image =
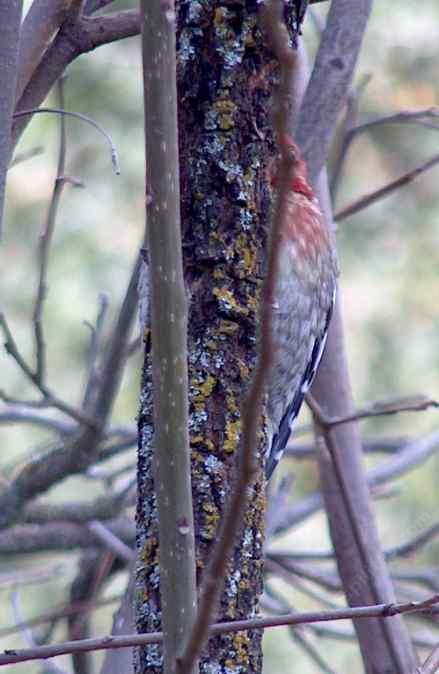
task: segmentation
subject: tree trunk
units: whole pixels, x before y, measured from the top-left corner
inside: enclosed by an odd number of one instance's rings
[[[190,2],[183,0],[178,3],[178,77],[182,231],[185,261],[185,279],[190,303],[188,344],[189,354],[190,406],[189,426],[192,457],[192,475],[197,551],[197,573],[199,582],[218,529],[233,476],[235,450],[240,437],[240,405],[256,359],[258,298],[263,275],[270,199],[266,179],[266,167],[274,149],[269,116],[271,85],[276,70],[273,58],[264,47],[258,24],[257,2]],[[139,557],[136,588],[137,629],[142,632],[160,629],[158,538],[152,470],[152,392],[150,360],[147,352],[143,374],[139,422],[140,442],[138,469],[139,491],[137,513],[137,530]],[[218,619],[240,619],[255,615],[262,586],[263,529],[265,504],[264,486],[259,480],[255,485],[243,529],[231,559]],[[201,661],[201,671],[261,672],[261,632],[243,632],[212,637]],[[161,671],[162,655],[159,646],[140,648],[135,659],[135,671],[150,674]]]

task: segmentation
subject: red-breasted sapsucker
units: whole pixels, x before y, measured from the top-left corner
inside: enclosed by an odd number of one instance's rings
[[[307,180],[306,166],[297,147],[288,139],[297,162],[293,181],[285,203],[287,216],[281,237],[272,319],[273,362],[268,375],[267,395],[268,450],[266,460],[266,478],[270,478],[283,453],[290,436],[293,424],[299,412],[305,394],[310,388],[324,350],[329,325],[334,304],[338,271],[336,255],[317,200]]]

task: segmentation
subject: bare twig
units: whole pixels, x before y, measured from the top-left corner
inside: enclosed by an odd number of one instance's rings
[[[24,511],[23,521],[27,523],[38,524],[61,522],[84,523],[94,520],[108,520],[113,519],[119,516],[124,506],[127,506],[127,495],[132,488],[132,482],[127,487],[122,490],[103,494],[92,501],[70,501],[66,503],[52,503],[38,500],[33,502]]]
[[[80,120],[92,126],[103,135],[109,145],[111,153],[111,160],[114,172],[118,175],[120,174],[120,170],[117,152],[110,135],[96,122],[91,118],[84,114],[57,108],[52,108],[40,107],[42,108],[37,108],[25,110],[21,110],[13,114],[13,118],[16,119],[27,116],[31,116],[35,114],[46,113],[57,114],[63,116],[69,116]]]
[[[392,559],[400,557],[405,557],[411,555],[439,535],[439,523],[436,523],[422,531],[411,539],[405,542],[387,550],[385,552],[387,559]]]
[[[355,127],[359,111],[359,105],[362,94],[369,83],[371,79],[371,75],[365,75],[356,87],[352,88],[347,97],[343,121],[341,127],[336,136],[335,147],[335,157],[330,184],[332,203],[335,203],[336,197],[342,171],[350,144],[352,137],[352,131]]]
[[[131,562],[135,557],[134,551],[121,540],[107,527],[101,522],[95,520],[87,524],[87,528],[110,550],[116,555],[126,562]]]
[[[41,393],[44,400],[34,403],[37,407],[46,406],[51,406],[58,409],[77,421],[79,423],[92,428],[96,428],[96,422],[90,417],[58,398],[39,378],[27,363],[20,352],[10,329],[4,314],[0,313],[0,329],[3,333],[5,340],[4,346],[7,352],[15,361],[26,376],[37,388]],[[0,397],[6,402],[10,404],[17,403],[20,405],[32,405],[32,402],[18,401],[8,397],[4,392],[0,391]]]
[[[310,642],[304,629],[300,629],[290,626],[289,631],[290,636],[309,657],[317,668],[325,674],[335,674],[335,671],[331,668],[329,666],[320,654],[317,648]],[[293,607],[281,596],[270,587],[268,590],[271,598],[274,598],[277,605],[276,613],[290,613]]]
[[[10,527],[0,532],[0,553],[4,555],[25,555],[43,551],[45,552],[89,548],[102,548],[103,544],[94,533],[88,531],[84,525],[70,522],[55,522],[41,525],[31,524],[21,524]],[[117,519],[106,524],[113,534],[128,545],[132,545],[135,539],[135,533],[133,523],[124,519]]]
[[[385,454],[394,454],[398,452],[409,442],[409,438],[405,437],[375,437],[367,437],[362,440],[363,451],[368,454],[382,453]],[[305,443],[305,442],[300,443],[295,440],[287,446],[284,455],[298,460],[315,459],[318,451],[314,442]]]
[[[351,619],[361,619],[373,617],[387,619],[397,615],[428,612],[439,603],[439,595],[435,595],[423,601],[399,604],[395,603],[337,609],[329,611],[313,611],[237,621],[219,623],[210,627],[210,634],[217,634],[230,631],[236,632],[252,629],[261,629],[289,625],[297,625]],[[0,654],[0,666],[33,660],[44,659],[73,652],[103,650],[115,648],[122,648],[162,642],[163,636],[160,632],[145,634],[134,634],[115,637],[109,636],[57,644],[29,649],[9,649]]]
[[[392,193],[396,190],[412,182],[423,173],[439,164],[439,154],[436,154],[427,161],[419,165],[383,187],[369,193],[358,199],[334,214],[334,219],[339,222],[354,214],[366,208]]]
[[[184,652],[195,619],[197,604],[194,525],[192,497],[188,422],[187,301],[183,275],[180,211],[180,190],[177,103],[175,7],[172,2],[165,3],[161,0],[143,0],[141,4],[145,121],[146,191],[153,196],[146,205],[151,307],[151,329],[154,429],[154,480],[159,528],[161,613],[164,636],[164,674],[174,674],[176,660]],[[188,670],[188,674],[195,670],[195,660]]]
[[[424,437],[408,442],[398,453],[367,472],[366,476],[369,489],[375,486],[384,484],[403,475],[413,467],[425,461],[439,449],[439,433],[433,433]],[[317,492],[307,496],[291,506],[284,512],[282,518],[279,518],[273,531],[273,535],[279,535],[291,527],[296,526],[321,509],[323,505],[322,496]]]
[[[413,111],[401,111],[397,113],[379,117],[356,125],[351,125],[346,130],[339,153],[336,160],[331,181],[331,194],[335,197],[337,187],[339,182],[341,170],[353,141],[361,134],[374,128],[382,125],[391,124],[417,124],[432,129],[439,130],[439,107],[431,107],[425,109]]]
[[[91,335],[87,358],[88,362],[86,384],[83,398],[82,407],[86,410],[90,405],[99,385],[99,378],[97,364],[102,346],[103,332],[104,324],[109,302],[106,293],[100,293],[99,298],[99,307],[95,325],[87,324],[91,331]]]
[[[129,342],[131,329],[136,312],[137,302],[136,290],[140,261],[139,255],[134,266],[120,311],[111,334],[104,358],[100,387],[90,413],[92,421],[87,424],[83,423],[77,434],[71,438],[62,446],[57,446],[43,455],[32,459],[31,464],[27,464],[18,471],[9,485],[0,491],[0,528],[4,528],[19,518],[22,509],[27,502],[53,485],[69,475],[84,471],[97,460],[110,457],[108,450],[101,453],[101,443],[106,437],[106,427],[115,397],[118,391],[123,372],[123,366],[126,361],[126,347]],[[56,400],[60,409],[66,410],[67,406]],[[82,413],[79,420],[87,418]],[[116,451],[121,451],[120,442]]]
[[[413,398],[406,398],[387,401],[378,401],[367,407],[359,410],[350,415],[339,417],[326,417],[320,408],[317,412],[321,415],[319,418],[319,423],[329,429],[345,423],[371,418],[392,415],[404,412],[416,412],[439,407],[439,402],[424,396],[420,396]],[[306,399],[312,411],[314,411],[316,403],[310,395]]]
[[[426,545],[439,534],[439,523],[435,523],[407,541],[390,548],[385,549],[384,553],[387,559],[390,560],[397,558],[410,556]],[[266,554],[276,560],[283,559],[294,561],[305,561],[309,562],[316,561],[328,561],[334,559],[334,553],[331,551],[315,551],[311,550],[293,551],[295,552],[278,550],[272,552],[269,550]]]
[[[0,628],[0,638],[14,634],[24,626],[32,627],[51,622],[55,622],[71,615],[76,615],[85,612],[90,612],[115,603],[121,600],[121,594],[116,594],[97,601],[90,602],[90,599],[63,604],[57,608],[53,609],[35,617],[27,619],[25,622]],[[50,579],[53,580],[53,575]]]
[[[437,645],[432,652],[423,665],[417,668],[415,674],[435,674],[439,668],[439,645]]]
[[[9,424],[20,423],[38,426],[52,430],[57,433],[63,435],[71,435],[77,428],[77,424],[50,416],[44,412],[40,412],[18,402],[16,404],[12,404],[1,408],[0,413],[0,424]],[[4,397],[0,393],[0,398]]]
[[[66,138],[65,117],[60,115],[60,129],[59,150],[57,171],[45,226],[40,237],[39,250],[39,279],[33,314],[34,331],[36,354],[35,378],[38,385],[44,384],[46,372],[46,353],[43,329],[43,306],[47,293],[47,278],[50,248],[54,231],[57,212],[64,184],[66,152]],[[62,77],[58,82],[58,96],[60,109],[64,109],[64,88]]]

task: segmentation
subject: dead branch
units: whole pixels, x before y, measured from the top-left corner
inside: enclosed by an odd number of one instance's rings
[[[428,612],[439,603],[439,595],[435,595],[423,601],[399,604],[395,603],[337,609],[329,611],[314,611],[236,621],[220,623],[210,626],[210,634],[218,634],[229,631],[237,632],[252,629],[261,629],[289,625],[296,625],[352,619],[378,618],[387,619],[398,615]],[[68,653],[122,648],[162,642],[162,633],[156,632],[147,634],[134,634],[122,636],[107,636],[75,642],[67,642],[29,649],[9,649],[0,654],[0,666],[33,660],[45,659]]]
[[[422,174],[435,166],[439,163],[439,154],[435,154],[433,157],[407,172],[395,180],[380,188],[371,192],[356,200],[347,206],[339,210],[334,216],[335,221],[339,222],[361,211],[385,197],[391,194],[398,189],[412,182]]]

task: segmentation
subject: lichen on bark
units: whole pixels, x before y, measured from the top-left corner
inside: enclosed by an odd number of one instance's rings
[[[178,77],[182,230],[186,286],[189,299],[189,413],[198,579],[200,579],[217,532],[233,477],[235,453],[239,441],[241,404],[257,357],[258,298],[264,273],[270,200],[266,169],[274,150],[270,119],[270,99],[277,64],[264,45],[258,22],[258,1],[181,0],[177,4]],[[139,423],[139,441],[137,529],[139,559],[136,586],[136,606],[138,631],[160,630],[158,539],[152,471],[152,390],[150,364],[147,352],[143,374]],[[263,529],[265,502],[263,477],[256,480],[242,530],[230,561],[219,619],[241,619],[256,614],[262,586]],[[257,673],[262,669],[261,632],[245,632],[212,637],[201,661],[201,673]],[[135,665],[137,674],[155,674],[161,671],[161,649],[156,645],[138,650]]]

